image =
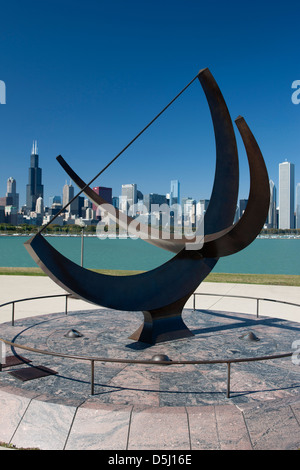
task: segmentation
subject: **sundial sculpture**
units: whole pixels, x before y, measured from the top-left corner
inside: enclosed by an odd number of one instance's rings
[[[121,276],[114,276],[98,273],[79,266],[58,252],[41,234],[47,225],[25,243],[27,250],[36,262],[49,277],[68,292],[91,303],[116,310],[129,311],[141,311],[144,315],[144,322],[129,338],[151,344],[192,336],[194,336],[182,319],[183,308],[189,298],[214,267],[220,257],[226,256],[239,252],[250,244],[260,232],[266,220],[270,196],[268,175],[263,157],[256,141],[244,119],[239,116],[235,121],[246,150],[250,172],[250,190],[246,209],[239,221],[233,225],[237,204],[239,181],[239,169],[237,145],[232,122],[226,104],[219,88],[208,68],[200,71],[197,75],[158,116],[198,77],[209,105],[214,128],[216,148],[216,162],[214,183],[209,205],[204,217],[204,240],[201,249],[187,249],[186,242],[191,243],[191,239],[175,239],[172,235],[166,240],[159,231],[154,239],[149,236],[145,241],[164,249],[176,253],[174,257],[162,265],[152,270],[135,275]],[[80,190],[76,197],[83,193],[97,205],[108,204],[88,186],[144,131],[142,131],[89,183],[85,183],[72,169],[60,155],[57,160]],[[133,219],[109,206],[116,217],[119,224],[127,227]],[[140,231],[148,234],[149,227],[140,224]],[[66,205],[49,223],[67,207]],[[112,320],[115,312],[111,311]]]

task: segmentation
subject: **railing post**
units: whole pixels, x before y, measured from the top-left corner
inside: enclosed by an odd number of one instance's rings
[[[231,363],[229,362],[227,362],[227,392],[226,397],[229,398],[230,398],[230,367]]]
[[[256,317],[259,318],[259,300],[261,299],[257,298],[256,301],[257,299],[256,312]]]
[[[16,303],[12,302],[12,326],[14,326],[15,312],[15,304]]]
[[[94,360],[91,360],[91,395],[94,395]]]
[[[68,310],[68,295],[66,295],[65,300],[65,313],[67,316]]]
[[[2,370],[2,364],[5,364],[6,353],[5,342],[4,344],[1,340],[0,343],[0,373]]]
[[[195,303],[196,305],[195,301],[195,298],[196,296],[194,292],[193,295],[193,310],[195,310]]]

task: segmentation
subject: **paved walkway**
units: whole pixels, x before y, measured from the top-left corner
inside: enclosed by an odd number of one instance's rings
[[[298,366],[295,366],[295,377],[292,382],[293,393],[285,389],[287,381],[279,385],[275,399],[271,393],[259,394],[257,399],[237,403],[230,398],[222,402],[191,406],[155,406],[135,401],[131,404],[105,403],[90,396],[85,399],[48,395],[38,390],[25,390],[13,385],[6,384],[0,388],[0,441],[27,448],[79,450],[103,449],[110,450],[183,450],[225,450],[300,449],[300,396],[297,391],[300,385]],[[269,298],[300,303],[300,288],[233,284],[203,283],[197,291],[216,295],[196,297],[196,308],[242,313],[249,315],[256,314],[256,301],[238,298],[221,298],[225,294]],[[1,276],[1,304],[12,299],[62,293],[62,290],[45,277],[31,277]],[[64,298],[58,298],[47,301],[33,301],[16,305],[16,320],[40,315],[64,311]],[[296,307],[279,305],[262,301],[259,306],[261,315],[269,317],[276,316],[292,322],[299,322],[300,312]],[[91,305],[77,300],[70,300],[69,311],[89,309]],[[1,322],[10,321],[11,308],[4,307],[0,313]],[[282,367],[288,379],[291,375],[290,364],[284,363]],[[191,299],[186,307],[191,309],[193,305]]]
[[[276,450],[300,449],[300,399],[260,403],[237,406],[231,404],[189,407],[147,407],[85,403],[82,407],[78,404],[55,403],[42,396],[26,395],[15,395],[12,390],[0,390],[1,412],[1,440],[25,448],[37,447],[41,449],[54,450],[64,449],[69,450],[181,450]]]

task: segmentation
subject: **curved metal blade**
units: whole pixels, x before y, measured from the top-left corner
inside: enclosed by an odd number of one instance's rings
[[[155,269],[140,274],[123,276],[113,276],[95,272],[82,267],[68,259],[56,250],[40,233],[24,243],[27,250],[34,260],[49,277],[68,292],[92,303],[106,307],[119,310],[138,311],[159,309],[191,295],[197,287],[210,272],[218,261],[214,258],[208,259],[202,259],[197,252],[187,252],[183,251],[167,262]]]
[[[243,141],[247,154],[250,172],[250,189],[248,201],[245,212],[239,221],[231,227],[218,233],[206,237],[204,244],[200,252],[204,257],[221,257],[230,255],[242,250],[250,244],[257,236],[260,232],[266,220],[269,208],[270,196],[268,172],[260,149],[253,135],[245,121],[242,117],[238,117],[235,121]]]
[[[232,121],[226,104],[222,94],[214,78],[208,68],[201,70],[198,77],[205,93],[210,110],[211,115],[214,128],[216,152],[216,164],[214,182],[209,204],[204,217],[204,231],[205,235],[215,233],[232,226],[235,217],[239,186],[239,166],[237,145]]]

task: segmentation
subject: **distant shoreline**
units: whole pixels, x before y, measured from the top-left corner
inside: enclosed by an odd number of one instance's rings
[[[273,234],[268,235],[262,234],[264,235],[258,235],[255,239],[300,239],[300,235],[294,234]],[[85,237],[93,237],[101,239],[125,239],[127,238],[136,239],[139,237],[133,237],[129,236],[127,237],[123,235],[119,236],[120,235],[108,236],[99,236],[94,233],[87,233],[83,233]],[[15,237],[32,237],[37,233],[5,233],[1,232],[0,236]],[[45,237],[80,237],[83,235],[80,233],[68,233],[60,234],[54,233],[56,234],[44,234]]]

